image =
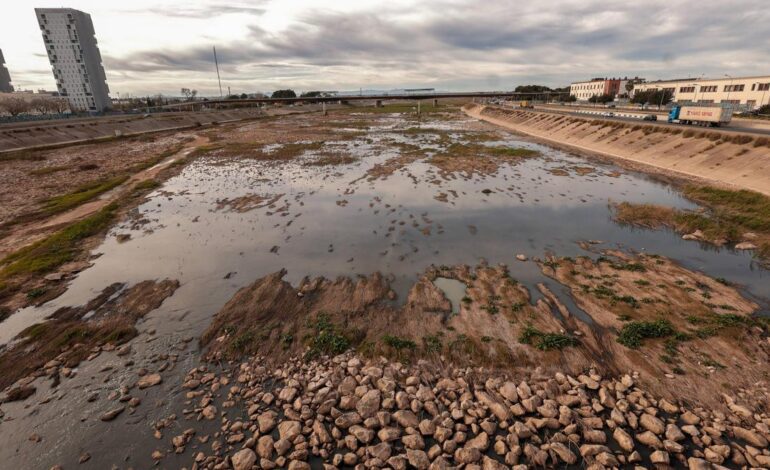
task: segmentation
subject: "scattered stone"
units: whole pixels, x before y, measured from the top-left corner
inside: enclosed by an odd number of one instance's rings
[[[231,459],[233,468],[235,470],[251,470],[252,466],[256,463],[257,457],[255,453],[250,449],[243,449],[234,454]]]
[[[148,374],[143,376],[138,380],[137,384],[138,388],[143,389],[157,385],[162,382],[162,378],[160,374],[154,373],[152,374]]]
[[[100,416],[101,421],[105,421],[105,422],[114,420],[114,419],[124,411],[125,407],[119,407],[106,412]]]

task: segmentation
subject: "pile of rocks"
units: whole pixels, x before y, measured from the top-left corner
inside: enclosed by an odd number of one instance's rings
[[[526,380],[512,382],[504,376],[480,369],[446,369],[424,362],[409,366],[383,359],[367,363],[351,354],[315,361],[292,360],[276,368],[267,368],[261,356],[241,364],[230,373],[217,374],[202,366],[188,373],[185,384],[189,406],[185,416],[196,424],[171,440],[171,452],[191,451],[191,468],[267,469],[343,468],[439,469],[456,467],[492,469],[581,465],[596,468],[626,466],[653,467],[688,466],[692,469],[722,468],[728,466],[770,467],[770,418],[738,404],[726,396],[725,412],[685,408],[651,396],[639,387],[633,374],[609,380],[592,371],[574,378],[560,373],[547,377],[538,371]],[[203,436],[195,426],[216,423],[218,431]],[[156,451],[155,458],[161,459],[164,452]]]

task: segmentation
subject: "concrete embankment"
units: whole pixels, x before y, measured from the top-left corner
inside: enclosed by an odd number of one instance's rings
[[[0,152],[27,149],[43,148],[53,146],[96,141],[121,135],[125,136],[172,130],[180,130],[218,123],[238,121],[257,117],[264,114],[258,109],[235,109],[229,110],[188,113],[176,113],[106,117],[66,120],[51,122],[26,123],[14,124],[0,126]]]
[[[609,157],[645,167],[649,170],[671,176],[687,178],[738,189],[747,189],[770,195],[770,138],[747,134],[725,133],[704,128],[663,126],[570,116],[559,114],[471,104],[464,107],[464,111],[471,116],[514,131],[592,154]]]

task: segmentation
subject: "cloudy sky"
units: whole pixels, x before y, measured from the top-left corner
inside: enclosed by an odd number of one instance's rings
[[[770,74],[770,11],[767,0],[515,0],[387,0],[256,0],[252,1],[190,0],[40,0],[4,2],[0,9],[0,45],[16,86],[31,89],[55,87],[32,8],[65,6],[86,11],[92,15],[112,94],[178,94],[180,87],[197,88],[202,95],[218,94],[211,47],[217,45],[224,86],[238,93],[290,87],[299,90],[343,90],[430,87],[445,90],[500,90],[531,83],[561,86],[575,80],[608,75],[640,75],[649,79],[708,76]]]

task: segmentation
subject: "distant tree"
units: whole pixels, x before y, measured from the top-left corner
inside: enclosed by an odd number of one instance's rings
[[[181,89],[181,95],[185,97],[186,101],[192,101],[196,98],[198,91],[194,89],[184,88]]]
[[[70,110],[69,101],[65,98],[55,97],[48,100],[48,101],[52,111],[59,114],[62,114]]]
[[[575,102],[577,101],[577,97],[574,95],[570,95],[563,101],[568,102]]]
[[[52,109],[51,102],[48,98],[37,97],[32,99],[29,103],[31,109],[41,114],[45,115],[56,110]]]
[[[243,93],[240,95],[240,99],[247,99],[248,97],[249,96],[245,93]]]
[[[610,94],[605,94],[601,95],[594,95],[590,97],[588,101],[592,103],[602,103],[602,104],[606,103],[611,102],[614,100],[614,96]]]
[[[0,101],[0,110],[2,110],[14,117],[24,113],[28,113],[31,109],[30,103],[26,100],[20,97],[13,96],[5,98]]]
[[[274,98],[296,98],[297,96],[294,90],[288,89],[284,89],[282,90],[277,90],[272,93],[271,97]]]
[[[664,106],[672,101],[673,97],[671,90],[663,89],[657,89],[653,90],[649,90],[637,92],[634,95],[631,101],[638,104],[647,104]]]
[[[768,104],[760,107],[756,110],[757,114],[770,115],[770,104]]]
[[[311,98],[320,97],[324,94],[320,91],[308,91],[310,92],[305,92],[300,95],[301,98]]]
[[[240,99],[240,95],[234,94],[233,94],[226,96],[226,99],[229,100],[235,100]]]
[[[538,85],[520,85],[515,88],[514,92],[519,93],[538,93],[554,91],[552,89],[546,86]]]

